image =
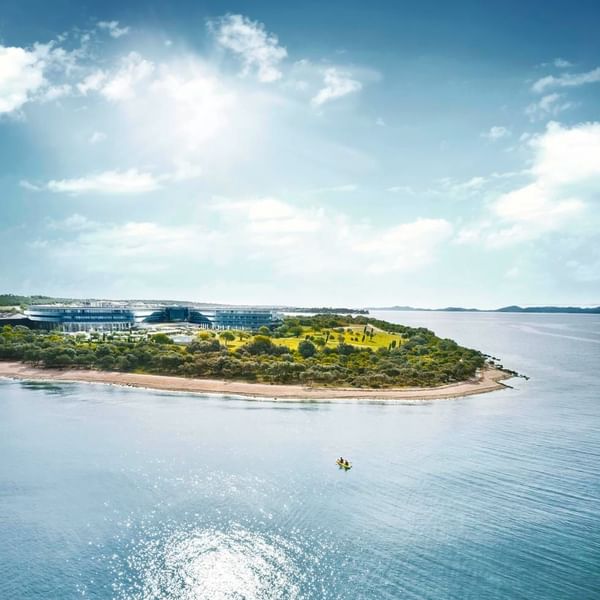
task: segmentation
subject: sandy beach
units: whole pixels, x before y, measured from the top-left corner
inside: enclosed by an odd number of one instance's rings
[[[512,376],[498,369],[486,368],[478,378],[463,382],[429,388],[416,388],[412,387],[376,389],[314,387],[295,385],[253,383],[212,379],[195,379],[172,376],[70,369],[46,369],[29,366],[19,362],[0,362],[0,376],[14,379],[98,383],[172,391],[212,394],[243,396],[257,399],[262,398],[272,400],[308,400],[313,401],[343,399],[377,400],[427,400],[452,398],[489,392],[506,388],[502,381]]]

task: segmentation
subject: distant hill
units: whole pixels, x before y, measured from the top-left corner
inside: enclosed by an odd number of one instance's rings
[[[0,294],[0,306],[17,306],[22,304],[27,305],[31,304],[54,303],[71,301],[71,299],[63,298],[55,298],[41,295],[25,296],[10,294]]]
[[[293,313],[300,312],[298,313],[331,314],[367,314],[369,313],[368,309],[351,308],[319,307],[284,307],[277,307],[286,312]]]
[[[564,313],[587,314],[600,314],[600,306],[594,307],[565,307],[549,306],[531,307],[507,306],[496,310],[495,312],[527,313]]]
[[[516,313],[565,313],[570,314],[600,314],[600,306],[594,307],[578,307],[572,306],[568,307],[552,306],[523,307],[515,305],[512,305],[496,309],[484,310],[474,308],[452,307],[439,308],[435,309],[419,308],[407,306],[375,307],[369,307],[372,310],[409,311],[451,312],[493,312]]]

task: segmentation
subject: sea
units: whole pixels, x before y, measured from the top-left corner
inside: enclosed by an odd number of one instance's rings
[[[407,312],[381,312],[372,316],[413,326],[423,326],[494,356],[507,367],[530,377],[507,380],[510,389],[457,399],[402,403],[253,401],[232,397],[159,392],[94,384],[0,381],[0,599],[5,600],[113,599],[118,600],[390,599],[433,600],[590,600],[600,598],[600,315]],[[353,463],[349,471],[340,470],[334,462],[342,455]]]

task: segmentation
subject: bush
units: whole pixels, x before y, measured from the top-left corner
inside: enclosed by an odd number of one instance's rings
[[[199,341],[192,341],[187,347],[188,352],[193,353],[205,353],[218,352],[223,348],[217,339],[209,339],[211,340]]]
[[[301,356],[306,359],[315,355],[316,353],[316,346],[309,340],[302,340],[298,346],[298,350]]]
[[[253,355],[281,355],[289,353],[289,351],[286,347],[275,345],[269,337],[258,335],[256,335],[250,343],[246,344],[239,349]]]
[[[167,335],[163,333],[159,333],[152,336],[151,337],[151,338],[155,343],[160,344],[172,344],[174,343],[171,338]]]

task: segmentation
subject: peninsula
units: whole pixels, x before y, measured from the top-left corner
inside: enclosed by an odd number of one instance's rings
[[[500,381],[513,375],[490,357],[478,351],[460,346],[452,340],[440,338],[428,329],[408,327],[363,316],[322,314],[311,316],[287,316],[271,327],[262,326],[256,331],[225,329],[221,330],[197,329],[180,344],[177,336],[151,329],[136,328],[124,331],[63,333],[56,330],[35,330],[20,326],[4,326],[0,331],[0,376],[28,379],[52,379],[64,381],[84,381],[194,392],[208,392],[284,398],[387,398],[406,399],[454,397],[503,388]]]

